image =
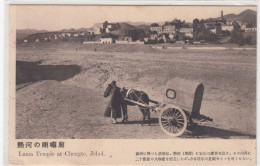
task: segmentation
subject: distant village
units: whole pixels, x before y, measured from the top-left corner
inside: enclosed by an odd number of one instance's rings
[[[256,25],[252,23],[244,23],[238,20],[230,21],[226,20],[223,15],[223,11],[221,11],[219,19],[208,19],[202,20],[194,19],[192,23],[187,23],[178,19],[173,20],[160,25],[158,23],[154,23],[149,26],[141,27],[134,28],[134,26],[130,27],[124,26],[123,28],[121,23],[110,23],[106,21],[102,23],[96,23],[93,27],[80,31],[63,31],[40,33],[30,35],[25,38],[17,40],[18,43],[45,42],[61,41],[64,42],[80,42],[84,44],[96,43],[109,44],[113,43],[122,44],[147,44],[170,43],[174,43],[179,42],[189,44],[214,43],[221,43],[221,39],[228,37],[232,43],[232,38],[236,37],[236,41],[237,40],[239,33],[252,33],[257,31]]]

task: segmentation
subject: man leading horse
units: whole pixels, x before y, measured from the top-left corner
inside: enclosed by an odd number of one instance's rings
[[[116,86],[116,81],[111,81],[113,82],[109,84],[104,93],[104,97],[106,97],[110,95],[110,100],[107,109],[105,110],[105,114],[106,118],[111,116],[113,120],[113,123],[116,123],[116,118],[120,118],[121,116],[121,110],[122,108],[124,118],[122,122],[126,122],[128,118],[127,113],[127,105],[134,106],[136,106],[137,104],[127,101],[124,99],[129,99],[133,101],[141,103],[145,105],[149,105],[149,101],[157,104],[157,102],[150,100],[148,96],[145,92],[132,89],[128,89],[128,90],[124,88],[120,89],[120,88]],[[149,108],[138,105],[138,106],[143,116],[141,123],[142,126],[145,122],[145,118],[147,115],[148,119],[148,123],[150,126],[150,112]]]
[[[123,114],[124,118],[122,122],[128,121],[127,120],[128,118],[126,110],[127,108],[125,107],[127,107],[123,97],[120,91],[120,88],[116,86],[116,81],[112,81],[112,83],[107,85],[109,86],[107,87],[105,92],[104,93],[104,97],[106,97],[110,95],[110,99],[107,107],[104,114],[105,117],[111,117],[112,119],[112,123],[115,124],[117,123],[116,119],[122,117],[121,113],[121,109],[123,110]]]

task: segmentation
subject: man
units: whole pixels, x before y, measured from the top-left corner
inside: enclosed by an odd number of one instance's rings
[[[116,121],[117,118],[121,118],[122,117],[121,112],[121,104],[122,100],[123,100],[120,92],[120,88],[116,86],[116,81],[112,81],[111,86],[110,99],[107,107],[105,112],[105,116],[107,116],[108,118],[109,113],[113,121],[112,123],[114,124],[118,123]]]

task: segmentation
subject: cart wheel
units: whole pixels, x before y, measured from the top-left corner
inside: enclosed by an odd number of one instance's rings
[[[187,118],[184,111],[180,108],[176,106],[172,105],[168,106],[161,111],[159,117],[159,123],[163,131],[167,134],[174,137],[182,135],[185,131],[187,127]]]

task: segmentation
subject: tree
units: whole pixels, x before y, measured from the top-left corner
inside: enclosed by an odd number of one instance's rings
[[[199,23],[199,21],[196,17],[193,21],[193,26],[197,26]]]
[[[152,23],[151,26],[154,27],[159,27],[159,24],[155,23]]]
[[[170,23],[166,21],[163,26],[168,26],[169,24]]]
[[[184,34],[180,32],[176,32],[175,37],[176,41],[177,40],[183,41],[184,39]]]
[[[245,42],[248,44],[252,44],[252,36],[250,35],[245,38]]]
[[[232,43],[236,43],[240,45],[241,46],[245,44],[245,40],[241,31],[237,29],[233,29],[235,30],[231,31],[231,41]]]

